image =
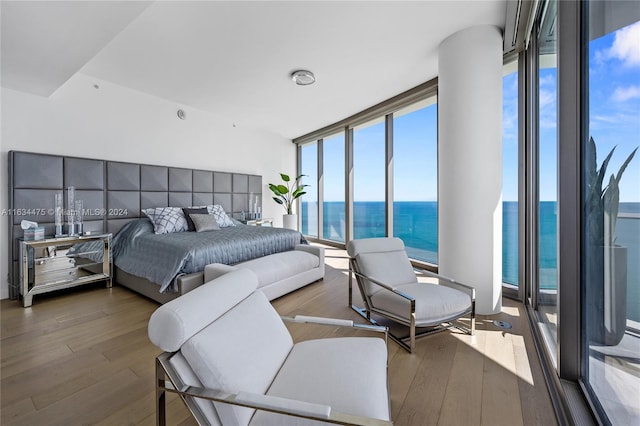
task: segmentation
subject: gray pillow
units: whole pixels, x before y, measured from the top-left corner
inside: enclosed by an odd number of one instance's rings
[[[210,231],[215,230],[219,230],[220,228],[214,216],[209,214],[189,214],[194,224],[196,232]]]
[[[188,225],[188,231],[195,231],[195,226],[190,216],[192,214],[208,214],[208,211],[206,207],[191,207],[189,208],[182,208],[182,210],[187,221]]]

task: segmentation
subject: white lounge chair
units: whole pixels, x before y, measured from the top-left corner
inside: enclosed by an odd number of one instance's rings
[[[156,364],[157,425],[165,425],[165,392],[178,393],[199,423],[215,425],[316,425],[320,424],[391,425],[387,370],[386,328],[355,324],[351,321],[297,316],[288,320],[352,327],[384,333],[384,337],[346,337],[318,339],[294,343],[283,321],[262,292],[256,291],[257,277],[251,270],[241,268],[221,276],[158,308],[151,317],[148,330],[151,341],[165,352],[158,356]]]
[[[432,283],[423,283],[419,282],[405,250],[403,241],[398,238],[368,238],[348,241],[347,252],[350,258],[349,303],[353,309],[373,324],[377,324],[370,314],[375,313],[409,327],[409,337],[400,337],[390,332],[389,336],[409,352],[413,352],[415,348],[416,328],[426,328],[418,336],[424,335],[456,327],[472,335],[475,331],[475,289],[445,277],[425,271],[424,272],[434,278]],[[352,278],[354,274],[364,303],[364,307],[354,306],[352,299]],[[452,321],[468,315],[470,324],[466,327]]]

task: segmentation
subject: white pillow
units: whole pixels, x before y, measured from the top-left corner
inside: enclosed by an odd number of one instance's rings
[[[143,212],[151,221],[153,225],[155,234],[161,234],[179,232],[184,232],[188,230],[188,223],[181,208],[175,207],[160,207],[156,208],[143,209]]]
[[[208,205],[207,207],[209,214],[213,215],[216,221],[221,228],[224,227],[236,226],[226,213],[221,205]]]

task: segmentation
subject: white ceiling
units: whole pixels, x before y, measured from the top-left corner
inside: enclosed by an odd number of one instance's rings
[[[504,28],[506,0],[448,1],[267,1],[247,2],[243,1],[71,2],[2,2],[2,86],[47,97],[74,74],[78,72],[172,101],[181,106],[196,108],[224,117],[237,124],[263,128],[287,138],[297,137],[337,121],[429,80],[437,75],[438,46],[443,39],[458,31],[472,26],[487,24]],[[293,84],[288,75],[297,68],[314,71],[317,80],[314,85],[304,87]]]
[[[121,31],[135,19],[151,2],[91,2],[3,1],[0,5],[1,18],[1,72],[2,86],[42,96],[48,97],[100,51]]]

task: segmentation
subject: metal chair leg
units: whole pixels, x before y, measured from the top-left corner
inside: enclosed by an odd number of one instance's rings
[[[163,369],[158,359],[156,359],[156,426],[166,426],[166,392],[164,387],[165,379],[165,374]]]
[[[472,310],[470,316],[471,320],[470,329],[470,335],[475,335],[475,321],[476,323],[475,316],[475,299],[473,299],[472,302]]]
[[[415,348],[416,330],[415,332],[416,322],[415,312],[412,312],[411,315],[410,336],[410,348],[409,352],[412,353],[414,352]]]

